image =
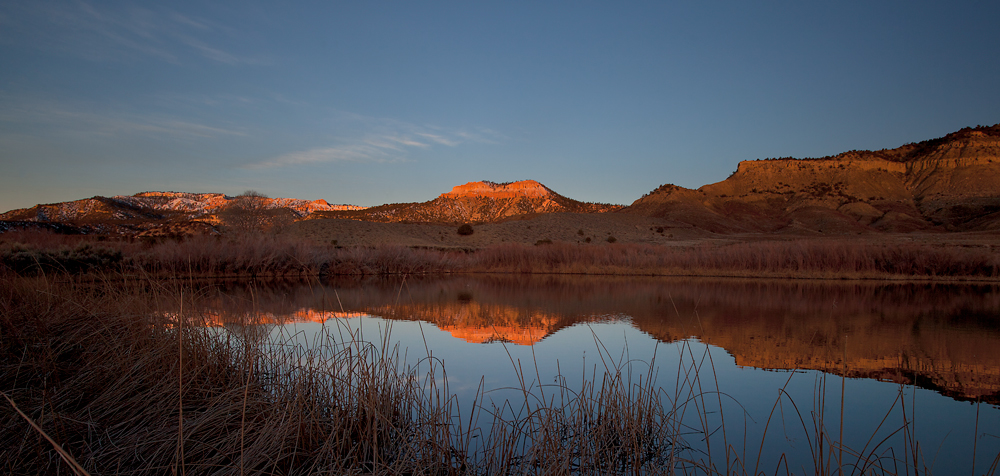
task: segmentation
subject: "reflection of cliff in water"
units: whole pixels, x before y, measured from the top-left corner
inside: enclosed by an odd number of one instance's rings
[[[560,329],[578,322],[628,318],[637,328],[664,342],[693,337],[728,350],[740,365],[774,369],[813,369],[850,377],[874,378],[928,387],[953,397],[1000,403],[1000,326],[1000,287],[989,285],[897,284],[883,285],[818,281],[766,281],[550,276],[466,276],[434,279],[346,279],[330,281],[324,285],[273,287],[250,290],[237,287],[215,294],[213,306],[225,309],[249,309],[275,316],[332,316],[334,312],[361,312],[391,319],[422,320],[471,342],[504,341],[529,345]]]

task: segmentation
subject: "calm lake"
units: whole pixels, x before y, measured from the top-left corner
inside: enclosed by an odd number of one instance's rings
[[[384,349],[397,346],[401,358],[418,369],[438,362],[447,373],[436,372],[434,381],[455,396],[464,419],[477,404],[514,416],[528,400],[558,401],[559,387],[580,390],[584,380],[600,382],[605,370],[622,369],[633,382],[650,378],[682,416],[684,442],[693,459],[703,458],[724,472],[737,461],[766,474],[814,472],[814,464],[840,459],[852,472],[880,463],[886,471],[905,475],[915,464],[939,474],[996,473],[1000,437],[1000,287],[993,285],[885,284],[827,281],[768,281],[655,278],[479,275],[441,278],[341,279],[309,283],[211,283],[198,288],[197,312],[234,333],[248,316],[265,327],[274,342],[305,346],[360,337]],[[830,456],[829,440],[842,441],[845,449]],[[478,426],[490,425],[488,413],[479,412]]]

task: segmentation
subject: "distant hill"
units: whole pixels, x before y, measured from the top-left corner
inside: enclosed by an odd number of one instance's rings
[[[824,158],[782,158],[740,162],[736,171],[728,179],[692,190],[667,183],[625,207],[570,199],[533,180],[503,183],[485,181],[462,184],[428,202],[386,204],[370,208],[288,198],[266,198],[265,209],[285,222],[329,218],[388,223],[492,223],[550,213],[590,214],[620,213],[665,220],[665,224],[702,233],[842,234],[925,231],[1000,231],[1000,124],[992,126],[963,129],[940,138],[877,151],[855,150]],[[184,234],[212,232],[227,209],[234,206],[235,197],[214,193],[145,192],[129,196],[100,197],[31,207],[0,214],[0,232],[41,223],[54,230],[74,230],[85,233]]]
[[[619,205],[580,202],[563,196],[534,180],[527,180],[508,183],[496,183],[487,181],[473,182],[454,187],[451,192],[442,194],[437,198],[427,202],[390,204],[354,211],[317,212],[309,218],[348,218],[368,221],[385,222],[478,223],[502,221],[513,217],[545,213],[565,212],[576,213],[603,213],[621,209]]]
[[[63,224],[88,233],[113,232],[125,233],[146,231],[155,228],[185,233],[193,228],[204,230],[206,225],[217,224],[221,213],[233,204],[236,197],[214,193],[144,192],[133,195],[108,197],[99,196],[75,201],[36,205],[30,208],[13,210],[0,215],[0,221],[6,222],[8,227],[24,227],[31,223],[46,224]],[[295,218],[301,218],[318,211],[345,210],[356,210],[364,208],[352,205],[332,205],[323,200],[312,201],[284,198],[265,198],[265,208],[286,213]]]
[[[815,159],[770,159],[740,162],[737,170],[728,179],[693,190],[668,184],[660,187],[626,207],[622,212],[670,219],[716,233],[760,232],[783,233],[852,233],[868,231],[907,232],[919,230],[976,231],[1000,230],[1000,128],[999,124],[988,127],[966,128],[940,138],[880,151],[850,151],[834,156]]]
[[[622,206],[580,202],[561,195],[535,181],[529,180],[510,183],[474,182],[459,186],[431,201],[416,203],[390,204],[369,208],[351,205],[332,205],[323,200],[310,201],[286,198],[266,198],[266,207],[274,213],[284,213],[294,220],[330,218],[343,218],[378,222],[473,223],[494,222],[514,217],[552,212],[597,213],[619,210]],[[27,224],[63,224],[85,233],[189,234],[206,232],[206,225],[218,225],[221,215],[234,204],[235,197],[212,193],[145,192],[130,196],[97,197],[67,202],[44,204],[0,214],[0,224],[7,223],[6,227],[23,227]]]

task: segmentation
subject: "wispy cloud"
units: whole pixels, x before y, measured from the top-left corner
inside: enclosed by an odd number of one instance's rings
[[[338,138],[334,144],[300,151],[294,151],[259,162],[248,164],[246,168],[268,168],[320,163],[339,162],[361,162],[380,163],[409,161],[408,152],[415,150],[424,150],[439,146],[456,147],[466,143],[493,143],[502,136],[494,133],[490,134],[477,133],[435,126],[420,126],[390,119],[380,119],[351,114],[343,114],[338,120],[353,122],[355,126],[360,125],[365,131],[352,136]]]
[[[342,139],[340,144],[327,147],[321,147],[300,151],[291,152],[257,163],[249,164],[247,168],[267,168],[327,162],[369,162],[373,163],[404,162],[408,160],[406,156],[409,149],[415,148],[424,149],[431,145],[404,136],[377,134],[371,134],[353,139]]]
[[[405,157],[391,152],[398,152],[398,149],[387,148],[377,145],[351,144],[334,147],[318,148],[288,153],[266,161],[248,165],[247,168],[267,168],[327,162],[369,162],[380,163],[405,161]]]
[[[223,136],[246,136],[246,132],[238,129],[205,124],[168,116],[107,111],[95,111],[80,107],[69,106],[50,102],[38,102],[12,101],[0,95],[0,122],[24,125],[31,124],[62,133],[81,133],[108,136],[126,136],[140,134],[157,138],[173,139],[196,138],[211,138]]]
[[[233,29],[204,18],[198,18],[162,8],[154,10],[132,6],[111,8],[104,4],[76,2],[28,2],[0,10],[0,30],[7,30],[5,42],[25,42],[41,48],[61,50],[90,60],[115,61],[135,56],[182,64],[187,57],[198,57],[227,65],[262,64],[269,62],[261,57],[236,53],[239,43],[235,42]]]
[[[418,135],[438,144],[449,146],[455,146],[460,143],[437,134],[423,133],[418,133]]]
[[[182,15],[178,13],[172,13],[170,16],[171,18],[179,23],[183,24],[202,30],[212,30],[211,26],[207,23],[203,21],[198,21],[186,16]]]

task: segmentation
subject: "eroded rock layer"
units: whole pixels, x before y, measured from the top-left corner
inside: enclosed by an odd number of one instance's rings
[[[623,211],[649,216],[665,217],[718,233],[778,231],[851,234],[868,231],[905,232],[920,230],[1000,230],[1000,124],[990,127],[966,128],[941,138],[881,151],[854,151],[819,159],[772,159],[742,162],[728,179],[693,190],[667,184],[637,200]]]

